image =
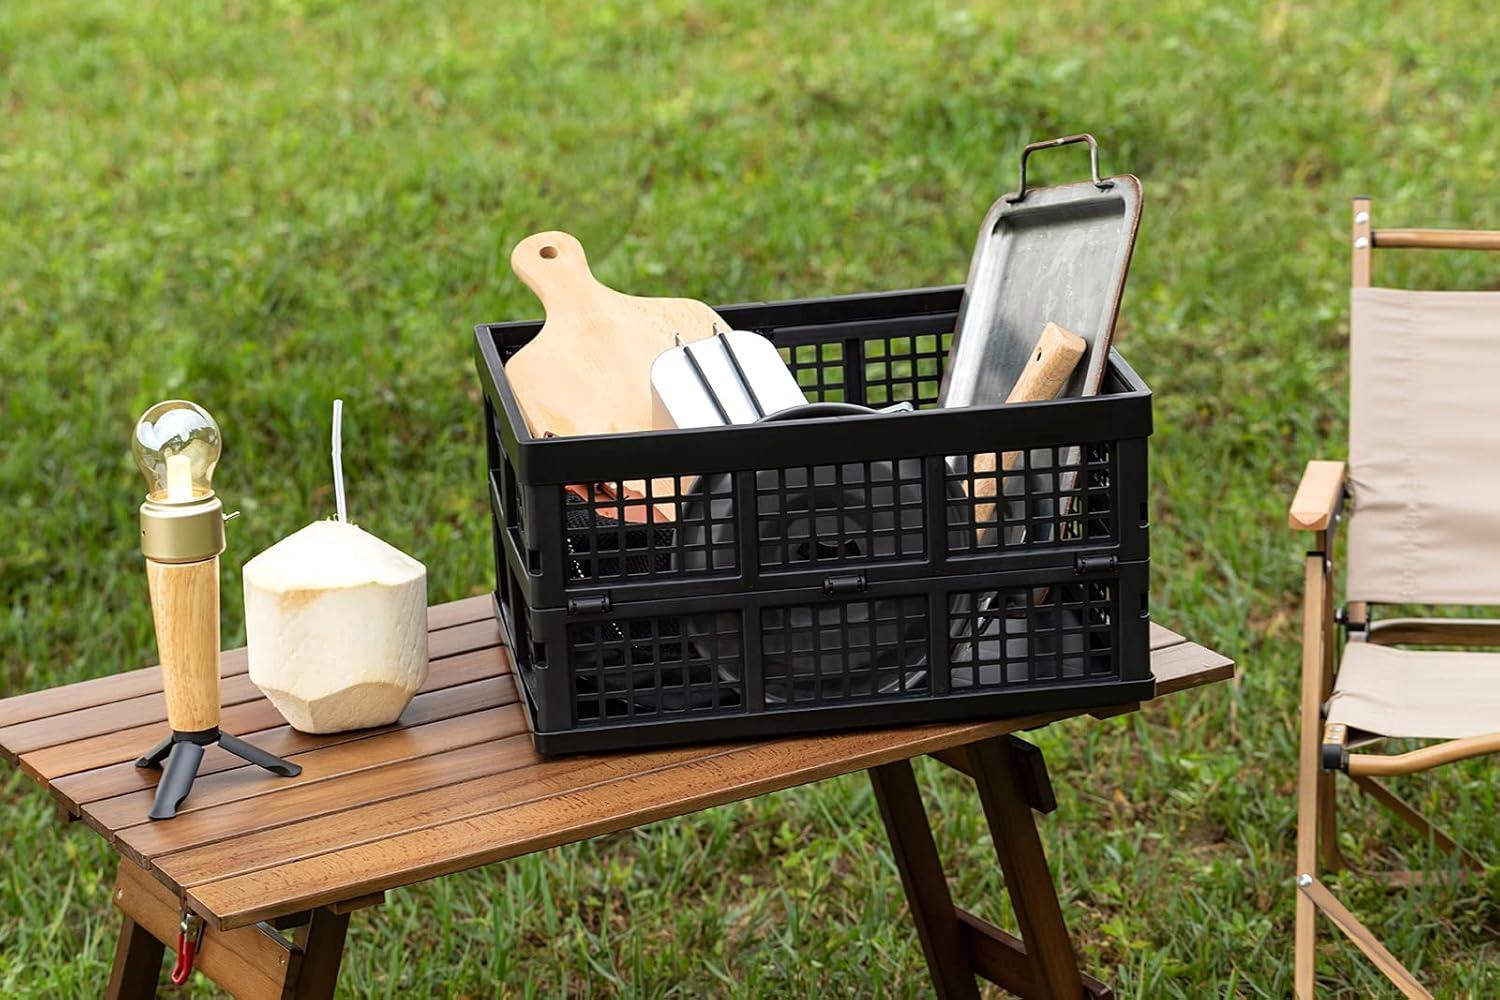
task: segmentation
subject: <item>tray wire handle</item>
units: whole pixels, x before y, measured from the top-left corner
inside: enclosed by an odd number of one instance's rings
[[[1029,156],[1034,151],[1083,142],[1089,144],[1091,180],[1098,189],[1105,190],[1114,187],[1114,181],[1107,179],[1101,179],[1098,162],[1098,147],[1095,139],[1090,133],[1081,133],[1067,136],[1034,142],[1024,147],[1020,159],[1018,192],[1006,200],[1012,204],[1022,202],[1027,193],[1026,163]]]

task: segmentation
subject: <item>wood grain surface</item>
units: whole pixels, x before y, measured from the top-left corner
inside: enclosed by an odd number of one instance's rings
[[[170,823],[149,823],[145,818],[158,772],[134,769],[132,759],[167,731],[160,670],[136,671],[0,703],[0,747],[174,898],[189,904],[219,929],[239,928],[318,906],[338,904],[413,882],[791,786],[951,748],[1066,718],[1079,712],[614,754],[543,758],[534,751],[488,596],[436,607],[429,613],[431,662],[428,683],[394,727],[316,737],[286,727],[267,702],[242,687],[243,654],[224,653],[225,728],[304,766],[297,779],[269,778],[212,747],[181,815]],[[1149,638],[1160,696],[1232,677],[1232,662],[1155,624]],[[94,709],[118,702],[118,717]]]
[[[143,695],[161,695],[162,689],[159,666],[150,666],[11,697],[0,701],[0,728],[97,706],[106,706]],[[488,594],[430,607],[428,614],[429,631],[435,632],[455,625],[488,619],[491,613],[492,601]],[[247,650],[241,648],[221,653],[220,674],[223,679],[248,672]],[[0,733],[0,751],[8,747],[4,736]]]
[[[216,981],[236,983],[236,996],[242,1000],[281,1000],[288,978],[294,978],[299,957],[295,949],[269,930],[257,925],[228,931],[206,928],[195,967]],[[123,859],[119,866],[113,899],[117,907],[159,941],[176,942],[179,927],[180,907],[176,894],[140,867]],[[158,966],[152,979],[161,974]]]

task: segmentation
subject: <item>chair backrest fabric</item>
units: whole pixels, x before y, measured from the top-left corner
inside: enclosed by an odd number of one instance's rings
[[[1417,291],[1371,287],[1351,289],[1350,513],[1347,597],[1354,601],[1425,604],[1500,604],[1500,292]]]

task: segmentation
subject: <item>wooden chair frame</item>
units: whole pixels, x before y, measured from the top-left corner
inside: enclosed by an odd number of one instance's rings
[[[1323,709],[1334,688],[1340,630],[1363,632],[1363,641],[1385,644],[1415,643],[1478,646],[1500,646],[1500,621],[1410,618],[1373,622],[1369,605],[1352,602],[1341,612],[1335,609],[1335,536],[1346,492],[1346,464],[1340,461],[1309,462],[1289,511],[1290,527],[1311,533],[1304,580],[1298,798],[1295,990],[1300,1000],[1310,1000],[1315,990],[1316,916],[1322,912],[1406,997],[1431,997],[1430,993],[1319,880],[1319,861],[1330,872],[1352,866],[1341,856],[1336,837],[1336,772],[1346,773],[1359,789],[1468,868],[1481,869],[1483,863],[1376,778],[1413,773],[1500,750],[1500,732],[1440,742],[1403,754],[1350,753],[1350,749],[1375,743],[1383,738],[1349,733],[1344,725],[1323,725]],[[1500,250],[1500,231],[1373,228],[1368,197],[1353,200],[1352,286],[1370,287],[1373,248],[1406,248]],[[1399,879],[1420,873],[1395,873]]]

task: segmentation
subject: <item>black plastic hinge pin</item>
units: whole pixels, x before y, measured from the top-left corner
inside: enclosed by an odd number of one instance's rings
[[[1080,555],[1075,558],[1075,573],[1080,574],[1105,571],[1112,571],[1118,567],[1118,557],[1110,553],[1109,555]]]
[[[825,578],[823,585],[824,593],[831,596],[859,593],[865,591],[867,586],[865,574],[861,572],[831,575]]]
[[[568,598],[567,609],[569,615],[603,614],[609,611],[611,607],[610,598],[608,594],[576,597]]]

